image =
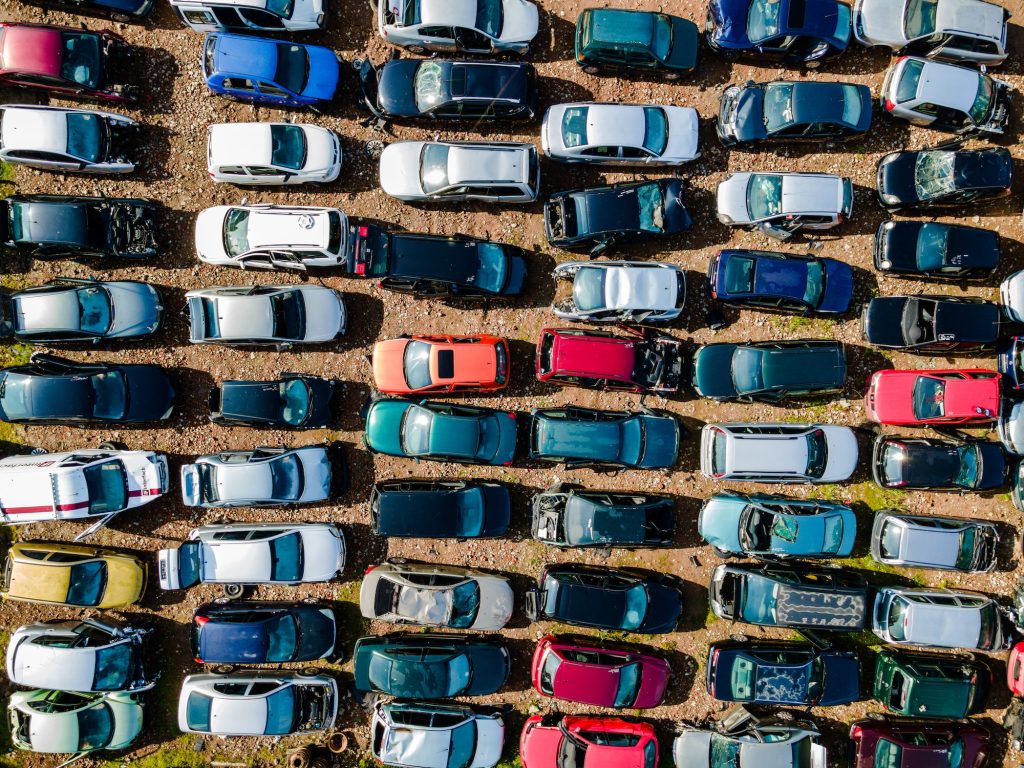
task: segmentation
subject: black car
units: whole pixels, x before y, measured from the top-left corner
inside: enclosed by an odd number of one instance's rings
[[[955,353],[974,352],[993,348],[998,340],[1001,314],[999,305],[973,297],[962,296],[915,295],[874,297],[864,306],[861,317],[861,328],[863,339],[874,346],[922,353]]]
[[[999,443],[982,440],[924,438],[880,435],[873,441],[872,470],[876,484],[888,488],[972,491],[983,491],[1001,488],[1007,481],[1009,466],[1006,453]]]
[[[78,425],[164,421],[171,417],[174,407],[174,389],[167,374],[157,365],[126,365],[97,362],[79,363],[46,354],[37,353],[32,355],[28,364],[0,370],[0,420],[18,423],[46,423]]]
[[[797,82],[779,81],[764,83],[749,81],[743,85],[734,85],[727,88],[721,97],[719,114],[716,124],[718,137],[727,147],[759,144],[765,142],[839,140],[865,133],[870,126],[872,113],[872,95],[867,85],[836,82]]]
[[[0,240],[6,248],[40,259],[149,258],[158,254],[157,207],[152,201],[140,199],[43,195],[10,196],[0,201]]]
[[[393,59],[375,68],[369,58],[354,64],[359,70],[362,104],[381,120],[420,118],[478,121],[487,120],[529,120],[535,118],[538,102],[537,76],[534,67],[528,63],[492,61],[456,61],[436,59]]]
[[[336,615],[332,608],[312,602],[295,603],[266,601],[228,601],[201,605],[194,610],[190,636],[192,656],[200,663],[243,664],[274,664],[311,661],[334,657],[337,636]]]
[[[531,621],[552,620],[572,625],[650,634],[674,631],[682,613],[682,597],[676,576],[630,568],[610,568],[581,564],[546,565],[537,585],[526,592],[524,610]]]
[[[874,247],[874,266],[878,270],[895,274],[938,279],[970,280],[991,277],[998,267],[1000,255],[1000,237],[996,231],[962,225],[935,222],[886,220],[880,225],[876,233]]]
[[[586,490],[560,483],[534,496],[532,500],[531,535],[545,544],[562,547],[647,547],[670,546],[673,540],[674,528],[674,503],[671,498],[652,494]]]
[[[976,150],[925,150],[893,152],[880,159],[877,169],[877,190],[881,204],[890,211],[912,206],[933,207],[962,204],[1000,198],[1010,194],[1012,178],[1012,159],[1009,151],[1001,146]]]
[[[230,426],[270,427],[292,429],[326,428],[331,416],[331,402],[335,389],[335,382],[325,378],[284,372],[279,379],[270,381],[228,380],[210,390],[209,401],[210,420],[214,423]]]
[[[505,533],[510,522],[511,500],[507,487],[500,483],[480,480],[438,480],[406,478],[378,482],[372,487],[369,502],[372,532],[380,536],[432,538],[486,538],[499,536]]]
[[[25,3],[72,14],[105,17],[117,22],[141,21],[149,16],[154,4],[153,0],[23,0]]]
[[[614,244],[623,244],[670,235],[688,230],[693,223],[683,201],[684,181],[676,178],[664,178],[653,181],[626,182],[605,186],[558,192],[549,197],[544,206],[545,231],[550,244],[569,250],[588,250],[595,256]]]

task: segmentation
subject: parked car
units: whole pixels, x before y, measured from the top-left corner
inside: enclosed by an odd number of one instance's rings
[[[404,698],[426,700],[459,696],[476,696],[493,694],[503,687],[510,673],[511,659],[504,639],[498,635],[478,635],[449,633],[439,634],[413,632],[361,637],[356,641],[353,653],[353,668],[354,686],[357,691],[373,691]]]
[[[0,595],[6,599],[34,603],[104,610],[126,607],[139,601],[146,588],[148,568],[145,562],[134,555],[110,550],[60,543],[26,542],[11,545],[7,552],[0,583]]]
[[[960,719],[983,711],[992,680],[992,673],[985,663],[977,659],[944,654],[925,653],[883,648],[876,654],[872,695],[887,713],[912,717],[947,718]]]
[[[514,459],[517,439],[517,417],[515,413],[488,408],[423,400],[417,403],[391,397],[372,401],[367,413],[363,442],[370,452],[416,459],[486,465],[510,465]]]
[[[872,471],[876,483],[884,488],[972,491],[982,492],[999,488],[1005,485],[1009,471],[1007,457],[999,443],[983,440],[952,440],[881,435],[873,442]]]
[[[616,391],[669,394],[679,392],[684,364],[682,342],[669,335],[658,333],[649,328],[639,329],[623,325],[623,336],[604,331],[585,331],[568,328],[544,328],[537,343],[536,374],[538,381],[564,386],[575,386]]]
[[[340,75],[340,62],[333,51],[325,47],[216,31],[206,35],[203,46],[202,74],[207,87],[212,93],[255,104],[280,107],[303,107],[316,108],[331,101],[335,97]]]
[[[537,111],[539,96],[536,70],[532,64],[507,61],[468,61],[437,59],[392,59],[376,67],[368,57],[352,64],[360,74],[361,106],[383,121],[421,119],[472,121],[534,120]]]
[[[125,174],[134,171],[139,150],[137,146],[139,126],[133,119],[117,114],[93,110],[36,105],[3,105],[0,109],[0,161],[59,173],[76,172],[103,174]],[[0,25],[0,33],[8,34],[10,28]]]
[[[338,135],[331,130],[310,124],[248,122],[244,123],[222,123],[209,125],[207,140],[207,169],[212,181],[255,186],[278,185],[292,185],[334,182],[341,173],[342,152]],[[238,8],[238,12],[252,12],[253,7],[246,5]]]
[[[818,0],[809,3],[804,0],[713,0],[709,6],[705,30],[705,39],[710,48],[732,62],[744,54],[758,59],[781,58],[786,65],[804,65],[810,68],[819,66],[822,61],[839,55],[847,48],[851,34],[850,7],[836,0]]]
[[[877,764],[895,768],[913,768],[923,762],[959,766],[963,768],[981,768],[986,764],[989,752],[989,736],[983,728],[969,721],[961,722],[946,721],[928,722],[892,719],[883,721],[860,720],[851,724],[849,753],[851,768],[874,768]]]
[[[1019,511],[1024,511],[1024,472],[1021,468],[1022,466],[1019,462],[1015,470],[1011,469],[1011,500],[1015,508]]]
[[[992,523],[955,517],[912,515],[893,509],[883,509],[875,512],[870,542],[871,554],[876,561],[889,566],[917,567],[974,572],[991,571],[997,564],[998,529]]]
[[[685,302],[686,289],[685,270],[674,264],[666,262],[645,262],[612,261],[599,263],[577,262],[562,262],[551,272],[556,282],[565,280],[571,283],[572,290],[569,298],[555,301],[551,309],[558,318],[583,322],[666,322],[679,317]]]
[[[197,457],[194,463],[183,464],[181,468],[182,503],[187,507],[224,508],[243,506],[271,506],[320,502],[332,496],[332,468],[327,449],[317,446],[308,446],[303,448],[261,447],[250,450],[231,450]]]
[[[227,736],[281,736],[324,731],[332,727],[337,715],[339,692],[336,680],[325,674],[306,674],[289,671],[265,672],[240,671],[229,674],[195,674],[187,676],[182,683],[178,704],[178,727],[181,732]]]
[[[788,172],[758,173],[742,172],[729,174],[718,185],[716,191],[718,221],[728,226],[742,226],[779,240],[789,239],[798,229],[829,230],[851,216],[853,204],[853,186],[849,178],[829,174]],[[766,0],[754,0],[767,4]]]
[[[871,630],[886,643],[988,651],[1004,648],[1010,640],[1005,618],[999,605],[991,597],[974,592],[941,588],[908,588],[891,586],[879,588],[876,592],[871,617]]]
[[[869,379],[865,403],[865,415],[869,420],[883,424],[908,425],[969,425],[995,421],[998,415],[1001,393],[1001,378],[997,372],[986,369],[948,369],[902,370],[887,369],[874,372]]]
[[[523,768],[543,768],[561,763],[579,765],[585,760],[593,766],[656,766],[658,761],[658,745],[654,726],[649,723],[608,717],[563,715],[557,722],[551,722],[542,715],[532,715],[525,721],[520,740],[519,751]],[[564,756],[574,756],[575,760]]]
[[[895,275],[930,279],[971,280],[990,277],[999,265],[1000,255],[1000,241],[998,232],[982,228],[928,221],[899,221],[887,220],[882,223],[876,233],[873,255],[875,269]]]
[[[739,343],[712,343],[701,346],[694,352],[691,369],[691,385],[697,395],[719,401],[762,402],[778,402],[793,397],[818,397],[831,394],[841,393],[846,381],[846,358],[842,342],[828,340],[785,340]]]
[[[318,344],[336,340],[346,332],[347,312],[342,294],[323,285],[305,284],[301,285],[243,285],[197,289],[185,293],[190,325],[190,342],[200,344],[222,344],[230,346],[257,346],[272,347],[278,351],[289,349],[296,344]]]
[[[504,389],[510,377],[510,355],[508,343],[504,338],[488,335],[460,336],[438,335],[404,335],[398,338],[379,341],[374,344],[371,359],[375,387],[382,393],[403,395],[436,393],[459,394],[476,392],[491,393]]]
[[[275,664],[333,659],[337,657],[337,617],[334,608],[316,602],[258,601],[244,600],[206,603],[194,609],[189,637],[192,655],[197,663],[218,664]]]
[[[510,582],[506,577],[464,567],[392,560],[367,568],[360,589],[360,610],[364,618],[420,626],[483,630],[500,630],[511,619],[514,597]]]
[[[9,681],[16,685],[87,693],[109,691],[141,692],[152,688],[160,675],[147,664],[147,652],[154,630],[152,626],[130,626],[95,617],[87,617],[79,620],[39,622],[18,627],[11,635],[6,650],[6,670]]]
[[[103,424],[130,424],[167,421],[174,411],[175,391],[169,377],[159,366],[146,364],[122,364],[98,362],[77,362],[38,352],[32,354],[28,364],[0,369],[0,420],[16,423],[61,424],[80,426]]]
[[[109,30],[91,31],[86,29],[38,24],[2,23],[0,27],[0,35],[3,39],[3,60],[0,66],[0,84],[41,90],[59,97],[81,98],[104,102],[132,102],[138,95],[137,87],[124,83],[124,75],[135,68],[129,59],[129,46],[120,36]]]
[[[857,441],[853,431],[846,427],[826,424],[714,423],[702,427],[700,450],[701,472],[708,478],[771,483],[834,483],[848,479],[856,469],[858,457]]]
[[[1000,332],[1000,308],[997,304],[968,296],[920,295],[905,296],[878,296],[870,299],[864,306],[861,317],[861,330],[864,340],[875,346],[909,351],[919,354],[940,354],[951,355],[984,351],[994,348]]]
[[[279,379],[267,381],[227,380],[211,389],[209,397],[209,414],[211,422],[227,426],[271,427],[285,429],[310,429],[327,427],[332,417],[332,401],[337,382],[321,377],[282,372]]]
[[[132,340],[149,336],[161,328],[163,317],[163,301],[160,291],[149,283],[133,281],[107,281],[61,277],[38,286],[0,295],[0,337],[12,338],[18,342],[44,344],[67,343],[98,343],[109,340]]]
[[[902,56],[888,68],[881,90],[881,106],[891,115],[916,125],[946,132],[961,134],[1003,134],[1009,121],[1010,84],[970,67],[934,61],[925,58]]]
[[[571,406],[566,408],[534,409],[530,414],[529,459],[565,463],[569,469],[583,466],[613,468],[666,469],[674,465],[678,457],[682,431],[676,417],[666,412],[657,413],[645,407],[638,411],[608,411]]]
[[[581,644],[551,635],[546,635],[538,640],[533,653],[531,667],[531,679],[534,689],[542,696],[601,707],[642,709],[659,706],[663,702],[671,677],[671,666],[664,658],[627,647],[599,643]]]
[[[755,625],[814,630],[859,631],[868,623],[868,588],[860,573],[845,570],[772,565],[721,564],[714,569],[709,586],[711,610],[717,617]]]
[[[406,478],[376,482],[371,489],[369,503],[372,530],[375,535],[393,537],[476,539],[501,536],[508,530],[511,513],[511,498],[508,488],[500,483],[482,480],[438,480]]]
[[[870,127],[872,112],[872,95],[867,85],[840,82],[776,81],[761,83],[749,81],[742,85],[730,85],[723,93],[716,123],[717,135],[725,146],[746,148],[760,144],[800,141],[838,141],[865,134]]]
[[[152,10],[154,0],[25,0],[29,4],[34,5],[47,9],[51,9],[80,15],[97,16],[120,22],[142,21],[148,17]]]
[[[1016,696],[1020,696],[1024,695],[1024,654],[1024,641],[1016,643],[1011,650],[1007,662],[1006,668],[1007,678],[1007,685],[1011,693]]]
[[[527,0],[498,0],[494,3],[483,0],[387,0],[377,5],[377,25],[379,34],[390,44],[406,48],[411,53],[462,51],[478,54],[505,53],[526,53],[538,30],[539,16],[537,6]]]
[[[820,499],[794,499],[768,494],[749,495],[727,491],[717,493],[705,502],[699,513],[697,525],[700,536],[722,556],[745,556],[768,560],[793,558],[846,557],[852,553],[856,537],[856,516],[852,509],[845,505]]]
[[[193,30],[203,32],[225,31],[246,32],[262,31],[269,32],[299,32],[320,30],[325,26],[326,4],[323,0],[295,0],[285,3],[268,0],[179,0],[170,0],[171,6],[185,25]]]
[[[855,652],[835,649],[819,649],[811,644],[768,640],[746,641],[727,640],[713,643],[709,646],[706,670],[706,687],[709,694],[717,700],[746,704],[820,706],[834,706],[848,704],[860,699],[860,662]]]
[[[623,632],[657,634],[675,631],[682,612],[682,597],[678,578],[669,574],[630,568],[617,568],[580,564],[545,565],[536,585],[525,593],[524,611],[531,621],[553,620],[567,624]]]
[[[388,703],[378,702],[374,707],[371,726],[371,750],[374,758],[384,765],[407,768],[494,768],[500,760],[504,743],[504,718],[496,711],[477,711],[465,706],[393,701]]]
[[[158,553],[160,586],[166,590],[185,589],[200,583],[235,585],[260,584],[292,585],[330,581],[338,577],[344,569],[346,544],[341,528],[333,523],[216,523],[193,529],[186,540],[177,547],[160,549]]]
[[[502,203],[527,203],[535,201],[539,192],[540,171],[536,147],[531,143],[472,141],[450,142],[401,141],[387,145],[380,156],[379,183],[384,192],[394,198],[408,202],[455,202],[476,201]],[[521,2],[525,0],[506,0],[510,2]]]
[[[882,206],[891,211],[917,206],[923,208],[966,204],[1001,198],[1009,195],[1012,181],[1012,162],[1008,151],[1000,146],[974,150],[924,150],[895,152],[882,157],[878,164],[877,173],[878,196]]]
[[[853,35],[863,45],[887,48],[897,53],[955,62],[975,62],[992,65],[1002,64],[1007,55],[1007,23],[1010,13],[999,5],[981,0],[942,0],[932,3],[893,5],[881,0],[856,0],[853,13]]]
[[[853,269],[845,262],[810,255],[741,249],[725,249],[712,256],[708,263],[707,286],[710,298],[727,304],[764,310],[835,315],[845,313],[853,297]]]
[[[141,732],[143,724],[143,704],[135,692],[100,692],[87,694],[60,690],[34,689],[12,692],[7,706],[11,741],[16,748],[41,753],[72,753],[75,760],[101,750],[108,751],[122,750],[131,745]]]
[[[534,495],[531,502],[531,533],[533,538],[549,545],[560,547],[654,547],[669,546],[673,543],[674,527],[674,502],[670,497],[651,494],[588,490],[562,483],[557,483],[543,492]]]
[[[0,242],[4,247],[40,260],[69,259],[146,259],[156,256],[162,238],[158,229],[156,204],[144,199],[46,195],[16,195],[0,200]]]
[[[612,247],[655,240],[691,229],[692,219],[684,204],[684,182],[674,177],[648,181],[642,180],[557,192],[550,196],[544,205],[545,231],[549,244],[571,251],[589,251],[592,258]]]
[[[997,433],[1002,445],[1009,454],[1019,456],[1024,455],[1024,401],[1009,400],[1003,406],[996,425]],[[1019,364],[1015,364],[1014,372],[1019,372],[1023,370]],[[1001,370],[1008,379],[1011,374]],[[1012,342],[1017,345],[1017,339]],[[1013,389],[1019,389],[1018,385]]]
[[[1004,314],[1011,321],[1017,323],[1024,322],[1024,270],[1017,270],[1002,280],[999,287],[1000,303]]]
[[[593,75],[613,71],[651,71],[661,74],[667,81],[677,80],[695,70],[698,63],[700,44],[699,31],[692,21],[667,14],[636,10],[603,7],[584,9],[577,18],[575,30],[575,59],[585,72]]]
[[[777,718],[759,716],[737,729],[725,731],[719,730],[706,730],[684,727],[673,740],[672,754],[676,768],[719,768],[727,760],[745,768],[761,765],[771,765],[776,761],[793,768],[824,768],[828,765],[826,747],[819,742],[820,735],[813,723],[804,721],[782,721]],[[722,763],[716,758],[723,754]]]

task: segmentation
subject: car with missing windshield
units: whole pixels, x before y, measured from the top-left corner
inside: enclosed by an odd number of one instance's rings
[[[875,372],[869,377],[865,403],[865,415],[871,421],[882,424],[955,426],[985,424],[996,420],[1000,409],[1002,381],[998,373],[988,369],[968,369],[881,370]]]
[[[476,539],[501,536],[508,530],[511,514],[511,497],[507,486],[501,483],[483,480],[396,478],[375,483],[371,489],[368,503],[372,530],[375,535],[389,537]]]
[[[982,768],[987,763],[990,752],[990,736],[984,728],[971,722],[903,720],[892,718],[881,722],[874,720],[858,720],[850,726],[849,760],[851,768],[875,768],[881,764],[889,768],[915,768],[923,763],[927,765],[956,766],[960,768]]]
[[[672,545],[674,532],[674,502],[670,497],[651,494],[588,490],[563,483],[557,483],[541,493],[535,494],[531,501],[531,536],[542,543],[559,547],[663,547]]]
[[[706,286],[710,299],[726,304],[763,310],[796,313],[841,314],[846,312],[852,299],[853,289],[853,269],[844,262],[807,254],[784,253],[743,249],[725,249],[712,256],[708,263]]]
[[[384,765],[400,768],[494,768],[500,759],[504,743],[505,727],[502,715],[492,710],[475,710],[466,706],[411,702],[394,701],[376,703],[373,710],[371,726],[371,751],[375,759]]]
[[[944,718],[960,719],[984,711],[987,697],[992,685],[992,672],[984,662],[978,659],[962,656],[911,651],[903,649],[883,648],[876,654],[872,690],[872,696],[887,713],[911,717]]]
[[[673,741],[672,752],[675,768],[719,768],[730,763],[740,768],[753,768],[757,766],[785,766],[789,768],[825,768],[829,765],[826,747],[821,743],[819,731],[812,722],[796,720],[784,721],[776,717],[758,715],[756,719],[750,718],[738,726],[727,728],[720,724],[713,730],[683,727]],[[729,763],[715,759],[722,754]]]
[[[584,9],[577,18],[575,29],[575,61],[588,74],[593,75],[625,70],[635,72],[651,71],[661,75],[667,80],[677,80],[696,69],[700,50],[699,30],[692,21],[668,14],[629,9],[601,7]]]
[[[182,502],[186,507],[227,508],[242,506],[274,506],[317,502],[329,499],[332,494],[332,468],[328,452],[324,447],[308,446],[303,448],[261,447],[250,450],[232,450],[197,457],[194,463],[182,464],[181,471]]]
[[[999,604],[989,596],[974,592],[941,588],[895,587],[880,587],[874,596],[870,629],[885,642],[892,644],[988,651],[1006,648],[1011,639],[1008,622]]]
[[[1000,264],[1000,236],[993,230],[969,226],[928,221],[887,220],[880,224],[876,233],[873,254],[874,267],[879,271],[909,278],[947,280],[978,280],[991,277]]]
[[[974,150],[925,150],[894,152],[880,158],[877,169],[877,188],[879,201],[887,210],[895,211],[911,207],[927,208],[978,203],[1001,198],[1010,194],[1012,181],[1012,161],[1008,150],[1000,146]]]
[[[967,572],[984,572],[992,570],[997,564],[998,531],[995,525],[986,521],[940,516],[911,515],[894,509],[883,509],[875,512],[870,541],[871,557],[884,565],[940,569]]]
[[[337,615],[333,608],[307,599],[300,603],[277,601],[222,600],[201,605],[194,610],[189,632],[191,653],[196,663],[217,664],[274,664],[315,661],[322,659],[336,659]]]
[[[700,449],[700,470],[707,477],[718,480],[778,483],[834,483],[848,479],[857,468],[858,452],[856,436],[849,427],[825,424],[770,423],[712,423],[702,427]]]
[[[510,354],[507,339],[493,336],[404,335],[398,338],[379,341],[374,344],[370,360],[376,389],[384,394],[458,394],[475,392],[490,393],[502,390],[510,378]]]
[[[139,126],[133,119],[117,114],[84,109],[30,105],[3,105],[0,111],[0,161],[60,173],[74,172],[98,174],[125,174],[134,171],[139,154],[138,141]]]
[[[325,0],[170,0],[170,5],[184,24],[192,30],[203,32],[224,31],[247,32],[299,32],[320,30],[325,26],[326,8]]]
[[[18,749],[41,753],[70,753],[74,756],[66,764],[101,750],[111,751],[127,749],[139,735],[143,726],[143,704],[138,694],[131,692],[108,692],[86,693],[45,689],[12,692],[7,706],[11,742]]]
[[[795,172],[740,172],[728,174],[717,186],[716,193],[718,221],[724,225],[745,227],[778,240],[788,240],[797,230],[825,230],[833,228],[851,216],[853,205],[853,187],[851,179],[830,174]]]
[[[338,135],[332,131],[312,124],[272,123],[249,122],[245,123],[222,123],[209,125],[207,139],[207,168],[210,178],[215,182],[224,182],[247,186],[290,185],[333,182],[337,179],[341,172],[342,152]]]
[[[851,34],[851,15],[849,6],[836,0],[712,0],[708,9],[705,30],[705,40],[711,49],[731,62],[744,55],[756,59],[781,59],[785,65],[803,65],[809,68],[817,67],[825,60],[839,55],[847,48]]]
[[[971,491],[982,492],[998,489],[1006,484],[1010,468],[1007,455],[999,443],[985,440],[963,439],[945,439],[879,435],[874,441],[872,456],[872,471],[875,482],[884,488]]]
[[[527,718],[520,737],[519,750],[523,768],[544,768],[552,765],[603,768],[618,766],[639,766],[654,768],[658,762],[658,743],[654,727],[651,723],[609,717],[564,715],[556,721],[539,714]]]
[[[335,380],[301,374],[282,373],[279,379],[258,381],[248,380],[227,380],[211,389],[208,401],[210,422],[223,425],[292,429],[326,428],[332,419],[331,405],[336,386]]]
[[[537,6],[527,0],[382,0],[376,5],[377,30],[386,42],[404,48],[413,53],[458,51],[476,54],[526,53],[538,31],[539,17]]]
[[[611,261],[598,263],[580,262],[563,262],[551,272],[556,282],[556,297],[552,307],[553,314],[562,319],[591,323],[610,322],[667,322],[679,316],[685,303],[686,289],[685,269],[667,262]],[[562,280],[571,284],[571,292],[568,298],[559,299],[557,291]]]
[[[949,356],[993,349],[1000,335],[1001,310],[997,304],[968,296],[920,295],[905,296],[877,296],[870,299],[863,307],[861,318],[862,337],[870,344],[883,348],[903,350],[920,354],[943,354]]]

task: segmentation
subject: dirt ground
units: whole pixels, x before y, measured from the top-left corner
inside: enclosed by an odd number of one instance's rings
[[[790,634],[733,626],[709,614],[707,580],[719,559],[696,535],[696,514],[703,500],[724,487],[698,474],[697,433],[707,420],[814,421],[858,425],[864,420],[862,398],[866,376],[880,367],[945,367],[966,364],[995,367],[990,357],[955,360],[882,354],[863,345],[856,316],[860,303],[877,294],[961,292],[962,288],[879,277],[871,267],[871,238],[884,215],[874,196],[875,163],[888,150],[929,146],[945,137],[878,115],[867,138],[842,147],[785,148],[772,153],[727,152],[717,141],[712,124],[721,91],[728,83],[789,77],[864,82],[877,94],[889,56],[855,47],[837,62],[812,72],[726,63],[704,50],[698,75],[678,84],[585,75],[572,60],[574,20],[583,5],[567,0],[541,0],[541,28],[530,58],[540,71],[542,105],[582,99],[691,105],[701,113],[702,157],[679,171],[689,182],[687,202],[695,223],[692,230],[649,252],[634,248],[621,256],[671,261],[688,269],[690,290],[683,319],[669,330],[694,345],[716,340],[831,337],[846,343],[850,375],[844,397],[802,407],[719,405],[691,397],[647,399],[647,405],[674,412],[688,431],[677,467],[670,473],[628,471],[612,475],[552,466],[467,467],[374,457],[362,448],[360,411],[370,394],[371,373],[365,357],[374,341],[410,332],[495,333],[512,340],[513,374],[507,392],[471,401],[518,411],[570,403],[610,409],[636,408],[637,397],[539,385],[532,374],[534,343],[542,327],[553,324],[551,268],[574,257],[546,246],[539,204],[515,207],[412,207],[388,198],[378,187],[375,163],[363,152],[366,140],[431,137],[537,141],[538,125],[458,128],[398,127],[383,138],[359,122],[356,75],[346,64],[366,54],[379,63],[391,52],[378,37],[366,0],[336,0],[330,4],[329,32],[300,38],[332,47],[345,62],[338,99],[324,116],[245,106],[207,93],[199,72],[202,35],[183,28],[163,1],[144,26],[85,20],[90,29],[113,27],[136,47],[137,78],[147,95],[132,115],[147,126],[148,142],[139,173],[123,179],[56,175],[17,168],[12,185],[16,191],[151,197],[164,205],[165,249],[152,263],[105,269],[68,262],[7,263],[2,283],[10,289],[34,285],[59,275],[146,280],[165,290],[170,317],[164,332],[141,346],[67,352],[75,358],[157,363],[173,370],[181,406],[167,428],[85,430],[59,427],[4,428],[4,439],[58,451],[112,440],[169,453],[173,469],[198,454],[261,445],[303,445],[338,439],[346,444],[353,482],[350,492],[336,503],[298,509],[235,511],[232,520],[338,520],[346,525],[350,556],[343,582],[254,592],[260,598],[316,597],[339,602],[346,648],[361,634],[386,632],[390,627],[362,622],[355,601],[364,568],[389,556],[482,567],[510,574],[520,593],[549,561],[580,561],[642,566],[678,574],[687,583],[685,632],[636,639],[668,655],[675,673],[666,705],[641,714],[659,726],[663,765],[669,765],[673,726],[711,720],[724,708],[706,694],[703,677],[708,644],[739,630],[752,637]],[[212,285],[297,282],[299,277],[201,266],[192,249],[192,222],[199,209],[243,201],[338,206],[351,217],[371,217],[408,230],[483,236],[531,249],[527,294],[517,302],[477,308],[414,300],[381,291],[374,283],[327,275],[323,283],[346,292],[350,335],[336,347],[282,353],[189,346],[183,296],[188,289]],[[725,246],[803,251],[809,239],[783,245],[717,224],[712,192],[726,172],[742,170],[813,170],[849,175],[857,186],[853,218],[817,241],[816,252],[852,263],[857,275],[855,308],[840,322],[745,312],[729,313],[730,325],[718,334],[707,329],[703,277],[709,256]],[[839,486],[735,488],[849,500],[861,514],[856,566],[875,584],[915,582],[981,590],[1008,599],[1017,576],[1020,518],[1005,493],[986,496],[882,491],[870,482],[865,441],[860,469],[851,483]],[[642,489],[670,494],[678,500],[677,537],[673,549],[602,554],[551,551],[528,538],[528,498],[559,479],[593,488]],[[174,716],[180,679],[198,669],[189,656],[186,630],[193,608],[220,593],[208,587],[163,594],[154,580],[142,604],[124,618],[156,622],[163,677],[148,701],[148,725],[134,752],[110,757],[142,766],[202,765],[211,760],[283,765],[286,748],[299,741],[181,739]],[[511,534],[495,542],[387,541],[371,536],[366,501],[373,480],[412,476],[489,477],[511,483],[516,503]],[[287,118],[322,124],[340,133],[346,155],[340,180],[324,187],[272,191],[212,184],[205,171],[206,126],[213,122]],[[965,576],[923,571],[880,571],[866,555],[871,510],[898,505],[912,511],[969,515],[1001,522],[1006,533],[999,569],[989,575]],[[328,375],[345,383],[331,430],[291,433],[211,426],[207,419],[207,391],[220,379],[274,377],[282,370]],[[182,508],[175,482],[168,497],[121,518],[92,542],[145,553],[154,568],[156,549],[177,544],[193,527],[221,516]],[[519,610],[505,634],[514,652],[515,670],[507,688],[488,701],[512,705],[505,758],[514,760],[520,724],[527,711],[556,709],[529,688],[528,665],[533,642],[551,627],[528,624]],[[996,280],[969,293],[995,299],[997,280],[1024,266],[1020,180],[1011,198],[949,218],[997,230],[1003,237],[1003,262]],[[997,720],[1007,701],[1004,654],[992,654],[995,686],[982,721],[994,732],[992,766],[1024,763],[1024,756],[1009,750]],[[842,764],[848,723],[876,707],[869,701],[852,706],[812,710],[831,745],[830,765]],[[635,175],[542,163],[542,194]],[[31,620],[75,616],[74,612],[8,602],[0,605],[0,624],[7,632]],[[365,760],[367,716],[356,702],[347,700],[337,726],[355,731],[358,748],[349,749],[345,765]],[[620,0],[621,7],[659,9],[704,23],[705,5],[695,0]],[[3,19],[77,24],[81,19],[2,0]],[[1014,56],[996,73],[1021,88],[1024,32],[1013,24],[1010,36]],[[71,539],[81,528],[71,524],[21,527],[20,540]],[[1009,132],[997,142],[1010,148],[1021,173],[1019,96]],[[55,766],[57,758],[9,753],[4,760],[32,766]],[[872,635],[845,640],[860,650],[870,672]],[[34,101],[32,93],[4,93],[6,101]],[[1017,18],[1024,18],[1024,2],[1007,3]],[[350,665],[337,668],[346,684]]]

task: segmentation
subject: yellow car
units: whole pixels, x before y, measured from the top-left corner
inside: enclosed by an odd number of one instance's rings
[[[122,607],[137,602],[144,593],[147,580],[147,565],[137,557],[113,551],[58,543],[24,543],[13,545],[8,552],[0,584],[0,593],[5,598],[30,602],[92,607],[103,609]]]

